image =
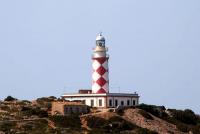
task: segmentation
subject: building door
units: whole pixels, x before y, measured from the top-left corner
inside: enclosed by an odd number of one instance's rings
[[[133,107],[135,104],[135,100],[133,100]]]
[[[118,100],[115,100],[115,105],[117,108],[118,104]]]
[[[130,104],[130,100],[127,100],[127,106],[131,105]]]
[[[91,107],[95,106],[94,105],[94,101],[95,100],[91,99]]]
[[[109,102],[109,107],[112,107],[112,99],[110,99]]]
[[[124,101],[121,101],[121,106],[124,106]]]
[[[102,105],[102,99],[99,99],[99,107],[103,106]]]

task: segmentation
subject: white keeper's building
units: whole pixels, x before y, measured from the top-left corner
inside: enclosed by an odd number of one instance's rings
[[[93,73],[92,74],[92,90],[83,90],[85,89],[79,90],[79,92],[78,93],[70,94],[67,93],[62,95],[61,97],[69,101],[75,101],[77,100],[82,101],[87,105],[92,107],[103,108],[113,108],[119,106],[131,106],[138,105],[139,103],[139,97],[137,93],[136,92],[132,93],[110,93],[109,90],[109,72],[108,61],[109,57],[106,52],[108,51],[108,49],[105,45],[105,39],[100,33],[96,38],[96,46],[93,51],[92,62]]]

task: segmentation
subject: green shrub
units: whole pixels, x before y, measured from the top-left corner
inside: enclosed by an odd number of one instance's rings
[[[0,105],[0,107],[1,109],[6,111],[10,111],[10,107],[6,105]]]
[[[87,118],[88,126],[91,128],[101,128],[101,127],[106,125],[107,123],[108,125],[108,121],[102,118],[94,116],[89,117]]]
[[[39,103],[47,102],[51,102],[55,100],[57,98],[53,96],[49,96],[51,97],[47,97],[37,98],[36,102],[37,101]]]
[[[50,116],[49,119],[53,121],[54,123],[55,121],[56,126],[66,128],[76,128],[80,129],[81,128],[81,124],[80,119],[79,117],[74,115],[68,116],[62,116],[58,115],[60,116],[53,115],[55,116]]]
[[[166,118],[168,116],[165,112],[165,107],[163,106],[147,105],[148,104],[141,104],[136,107],[150,113],[155,116],[161,118]]]
[[[124,112],[124,109],[120,109],[116,111],[117,114],[121,116],[123,116]]]
[[[196,115],[197,119],[197,121],[200,125],[200,115]]]
[[[90,131],[86,133],[91,134],[105,134],[110,133],[105,131],[105,130],[97,128],[94,128]]]
[[[11,131],[9,130],[12,129],[16,126],[16,123],[12,122],[4,122],[0,124],[0,131],[7,132]]]
[[[186,124],[196,125],[198,121],[198,119],[194,112],[192,111],[193,110],[187,109],[183,111],[182,110],[168,109],[172,114],[173,118],[175,118],[177,120]]]
[[[26,133],[35,134],[46,133],[46,132],[48,129],[48,123],[47,121],[43,119],[40,119],[38,120],[26,122],[23,123],[20,128],[21,130],[25,130]]]
[[[116,129],[118,131],[129,130],[131,130],[137,127],[133,124],[123,119],[122,117],[118,116],[114,116],[110,118],[109,117],[108,123],[111,124],[112,124],[114,131]]]
[[[108,119],[108,121],[109,123],[114,122],[121,122],[125,120],[121,117],[119,116],[114,116]]]
[[[200,124],[197,125],[192,127],[191,132],[192,130],[193,134],[200,134]]]
[[[136,128],[136,126],[129,122],[124,120],[121,124],[120,128],[119,129],[123,131],[124,130],[134,130],[132,129]]]
[[[13,101],[17,100],[17,99],[11,96],[7,96],[4,100],[5,101]]]
[[[21,110],[21,114],[25,116],[29,116],[36,115],[40,117],[40,118],[44,117],[48,117],[48,115],[47,111],[42,110],[38,107],[35,108],[23,106]]]
[[[144,118],[152,120],[154,119],[150,114],[143,110],[139,110],[139,114],[141,114]]]
[[[137,129],[136,130],[136,134],[159,134],[157,132],[149,130],[145,128],[139,128]]]
[[[118,133],[122,131],[128,130],[132,130],[136,128],[137,128],[137,126],[125,120],[119,116],[114,116],[110,118],[107,120],[103,118],[94,116],[90,116],[92,117],[87,117],[88,126],[93,129],[92,130],[90,133]]]
[[[46,108],[49,109],[52,107],[52,101],[53,101],[57,98],[53,96],[49,96],[51,97],[45,97],[39,98],[36,100],[40,107]]]
[[[109,109],[108,112],[114,112],[114,109]]]
[[[177,122],[176,125],[179,130],[183,132],[189,132],[190,130],[190,129],[186,124]]]

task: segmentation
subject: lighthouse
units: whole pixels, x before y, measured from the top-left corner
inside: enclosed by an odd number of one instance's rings
[[[79,89],[77,93],[66,93],[61,96],[64,100],[75,102],[80,101],[84,104],[93,107],[100,109],[115,108],[119,106],[124,106],[122,107],[130,106],[134,106],[139,104],[139,96],[136,92],[130,93],[118,93],[109,91],[109,70],[108,63],[109,57],[107,53],[108,49],[105,44],[106,44],[105,37],[100,33],[96,38],[96,45],[93,49],[92,58],[92,84],[90,89]]]
[[[107,54],[108,49],[107,48],[105,45],[105,39],[102,35],[101,32],[96,38],[96,45],[94,49],[93,48],[92,63],[92,70],[93,68],[92,75],[92,93],[99,94],[105,93],[109,93],[109,75],[108,62],[109,56]]]

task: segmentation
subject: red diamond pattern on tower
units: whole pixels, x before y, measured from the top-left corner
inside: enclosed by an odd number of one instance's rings
[[[97,74],[100,74],[102,76],[106,71],[106,69],[102,66],[101,66],[95,71],[99,73]]]
[[[100,57],[102,58],[96,58],[97,61],[101,64],[103,64],[106,60],[106,58],[104,57]]]
[[[100,77],[96,82],[99,86],[103,87],[105,85],[106,81],[103,77]]]
[[[98,90],[97,93],[106,93],[106,91],[102,88]]]
[[[93,82],[92,90],[93,88],[93,93],[107,93],[109,87],[108,84],[109,79],[108,78],[108,58],[106,57],[99,57],[97,58],[93,58],[93,72],[92,76]]]

